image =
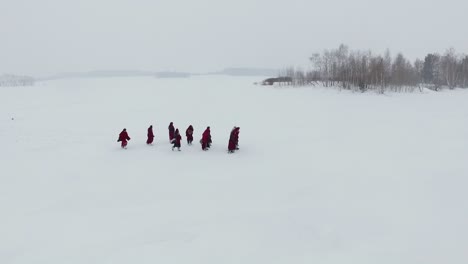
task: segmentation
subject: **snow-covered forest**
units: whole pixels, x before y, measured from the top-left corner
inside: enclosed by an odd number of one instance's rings
[[[424,59],[409,60],[401,52],[392,57],[390,50],[386,51],[384,55],[371,53],[371,51],[351,50],[346,45],[341,45],[336,49],[327,49],[320,53],[313,54],[309,59],[312,66],[309,70],[291,67],[281,72],[280,75],[292,77],[292,85],[313,85],[320,84],[326,87],[338,87],[344,89],[364,92],[371,90],[381,93],[388,91],[412,91],[417,90],[421,91],[423,87],[438,91],[443,88],[453,89],[457,87],[468,88],[468,54],[458,54],[452,47],[441,54],[437,53],[427,54]]]

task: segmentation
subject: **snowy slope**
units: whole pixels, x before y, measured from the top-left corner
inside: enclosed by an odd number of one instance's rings
[[[432,263],[468,263],[468,162],[468,90],[385,95],[359,94],[314,88],[288,88],[255,86],[255,78],[211,76],[183,79],[123,78],[58,80],[38,84],[33,87],[0,88],[0,136],[2,143],[0,154],[0,264],[123,263],[236,263],[367,263],[371,264]],[[171,152],[166,126],[172,121],[183,133],[190,123],[196,128],[194,146],[183,144],[181,152]],[[234,125],[240,126],[240,151],[232,155],[226,154],[229,132]],[[209,152],[203,152],[198,143],[204,128],[211,125],[214,145]],[[115,140],[124,126],[132,139],[127,150],[122,150]],[[146,146],[146,129],[151,123],[155,129],[155,146]]]

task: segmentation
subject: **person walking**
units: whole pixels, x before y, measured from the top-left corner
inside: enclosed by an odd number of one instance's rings
[[[168,128],[169,132],[169,139],[172,144],[172,142],[173,138],[174,140],[175,133],[175,129],[173,125],[173,122],[170,122],[170,124]]]
[[[228,144],[228,152],[230,153],[234,153],[236,149],[236,142],[237,144],[236,135],[237,127],[234,127],[231,131]]]
[[[117,142],[121,142],[121,148],[126,149],[127,147],[127,141],[131,139],[130,138],[126,130],[126,128],[125,127],[119,135],[119,137],[117,141]]]
[[[152,145],[154,137],[153,128],[153,127],[151,124],[147,131],[147,139],[146,144],[151,145]]]
[[[192,125],[191,125],[186,129],[186,133],[187,141],[188,145],[192,145],[193,139],[193,134],[194,130]]]
[[[211,139],[210,127],[208,126],[204,132],[203,131],[201,142],[202,146],[202,150],[206,151],[207,150],[210,148],[212,142]]]
[[[174,139],[172,141],[174,145],[173,144],[172,150],[174,150],[174,148],[177,148],[179,152],[180,150],[181,144],[181,140],[182,138],[180,134],[178,129],[175,130]]]

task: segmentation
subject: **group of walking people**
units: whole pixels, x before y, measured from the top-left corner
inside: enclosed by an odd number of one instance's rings
[[[173,144],[172,148],[173,152],[176,148],[180,152],[182,138],[179,129],[174,127],[173,122],[170,122],[168,127],[169,133],[169,142]],[[233,153],[239,149],[239,135],[240,127],[234,127],[231,132],[228,144],[228,153]],[[201,138],[200,143],[203,151],[209,150],[212,144],[210,127],[208,126],[204,131]],[[121,142],[121,147],[126,149],[128,142],[130,138],[125,128],[119,135],[117,142]],[[147,140],[145,144],[152,145],[155,138],[152,125],[151,124],[147,131]],[[185,132],[188,145],[192,145],[194,129],[192,125],[190,125]]]

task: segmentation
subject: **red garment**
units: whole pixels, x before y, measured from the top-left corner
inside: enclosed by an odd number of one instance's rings
[[[169,138],[172,143],[173,138],[174,140],[175,134],[175,129],[173,125],[173,122],[171,122],[168,128],[169,132]]]
[[[179,150],[181,146],[181,140],[182,138],[180,134],[178,129],[176,129],[174,138],[172,142],[174,144],[173,148],[173,150],[176,146]]]
[[[231,131],[228,146],[228,150],[231,151],[235,151],[238,143],[238,128],[236,127]]]
[[[209,127],[203,132],[201,142],[203,151],[210,147],[211,140],[210,129]]]
[[[236,147],[236,145],[234,141],[233,140],[229,140],[228,146],[228,150],[231,151],[235,151]]]
[[[231,132],[229,141],[228,145],[228,149],[230,152],[234,152],[238,147],[239,135],[240,129],[239,127],[235,127]]]
[[[191,125],[187,128],[186,133],[187,140],[189,143],[193,141],[193,132],[194,130],[192,126]]]
[[[180,148],[181,144],[181,140],[182,138],[180,134],[176,134],[174,140],[174,147],[176,147]]]
[[[122,148],[125,148],[127,144],[127,140],[130,140],[130,136],[129,138],[128,134],[125,129],[119,134],[119,137],[117,142],[122,142],[121,145]]]
[[[145,143],[149,144],[152,144],[153,142],[154,137],[153,128],[151,125],[148,129],[147,136],[147,142]]]
[[[235,141],[237,147],[238,144],[239,138],[240,129],[241,128],[237,127],[234,134],[234,137]]]

